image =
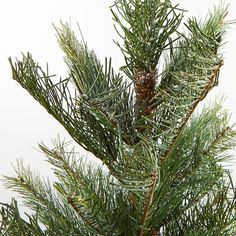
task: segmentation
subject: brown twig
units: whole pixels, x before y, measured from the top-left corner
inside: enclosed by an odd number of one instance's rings
[[[193,105],[191,110],[190,110],[188,114],[185,118],[183,123],[181,125],[177,133],[174,137],[172,142],[169,147],[166,151],[164,156],[161,161],[163,164],[169,155],[176,142],[184,127],[195,110],[200,101],[203,100],[203,99],[210,90],[212,88],[212,84],[213,84],[215,79],[219,73],[220,69],[223,65],[223,61],[222,59],[219,63],[219,64],[217,67],[213,72],[212,76],[210,76],[209,81],[196,101]]]
[[[98,233],[101,235],[107,236],[105,235],[107,234],[103,234],[105,233],[101,231],[100,228],[94,226],[94,224],[85,217],[81,211],[81,210],[75,203],[73,199],[74,198],[68,197],[67,196],[67,201],[83,220],[84,222]]]
[[[150,235],[151,236],[160,236],[160,232],[159,231],[155,229],[155,230],[152,231]]]
[[[147,198],[144,209],[143,214],[141,221],[141,230],[140,228],[139,236],[143,236],[144,226],[148,216],[149,208],[152,203],[154,193],[157,181],[157,172],[153,172],[155,173],[152,173],[152,183],[149,187],[148,193],[147,194]]]
[[[224,139],[225,134],[233,129],[231,129],[231,128],[227,126],[228,127],[223,128],[221,131],[216,134],[215,138],[212,143],[211,143],[207,149],[207,150],[204,151],[203,154],[207,155],[211,150],[213,148],[220,142],[223,137]]]

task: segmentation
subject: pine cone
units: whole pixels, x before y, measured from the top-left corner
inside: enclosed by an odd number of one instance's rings
[[[150,72],[144,71],[146,70],[136,72],[134,76],[134,86],[136,94],[136,102],[139,108],[140,108],[144,111],[145,115],[150,115],[153,109],[151,106],[150,101],[154,96],[155,94],[155,87],[157,75],[157,71],[155,68],[154,70]]]

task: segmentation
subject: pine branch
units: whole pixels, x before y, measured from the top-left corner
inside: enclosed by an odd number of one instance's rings
[[[195,110],[200,101],[202,101],[213,86],[216,78],[219,73],[220,69],[223,64],[223,63],[222,59],[219,64],[215,70],[214,69],[213,73],[209,79],[209,81],[208,83],[202,91],[202,92],[199,97],[194,103],[187,114],[182,122],[182,123],[172,140],[172,142],[168,148],[167,149],[164,156],[161,161],[162,163],[165,162],[173,148],[176,143],[177,140],[183,129],[190,118]]]
[[[66,56],[65,61],[68,67],[70,76],[78,91],[83,100],[87,102],[91,108],[96,108],[93,110],[99,111],[113,126],[117,127],[119,125],[123,135],[122,136],[125,142],[131,143],[134,138],[134,129],[132,128],[133,118],[133,90],[129,81],[123,79],[123,77],[119,74],[115,74],[114,70],[112,67],[111,59],[105,58],[105,63],[102,65],[93,51],[89,51],[85,42],[79,42],[76,37],[74,32],[69,28],[68,24],[61,23],[61,27],[56,29],[59,44]]]
[[[66,150],[64,144],[58,141],[52,151],[45,146],[40,144],[40,148],[46,155],[47,159],[53,166],[54,172],[60,182],[56,182],[54,186],[64,198],[70,204],[83,220],[86,220],[86,223],[95,230],[103,235],[108,233],[106,232],[111,232],[111,218],[114,217],[112,210],[117,206],[114,195],[115,195],[115,189],[113,185],[114,177],[110,176],[108,177],[104,171],[98,167],[94,168],[90,165],[85,169],[85,163],[78,161],[73,150]]]
[[[33,208],[36,212],[37,206],[49,206],[50,201],[47,199],[47,195],[45,194],[47,191],[44,186],[39,177],[34,175],[33,174],[28,167],[28,169],[27,169],[23,167],[22,162],[18,161],[17,168],[16,166],[15,171],[17,175],[17,177],[9,177],[5,176],[5,183],[6,187],[10,188],[16,191],[22,195],[25,199]],[[55,211],[56,215],[57,213],[57,209],[52,207],[51,211]]]
[[[56,232],[60,235],[64,232],[71,233],[75,233],[89,232],[83,225],[83,224],[73,213],[63,201],[63,199],[60,199],[59,196],[54,193],[48,183],[47,185],[42,182],[38,176],[34,176],[30,169],[25,169],[20,162],[15,170],[18,177],[6,177],[6,186],[11,189],[18,192],[24,200],[25,205],[37,213],[40,222],[47,226],[47,231],[52,232]],[[54,234],[48,234],[53,236]]]
[[[166,235],[187,235],[190,233],[213,236],[216,235],[235,235],[236,230],[235,225],[235,203],[236,199],[235,190],[229,173],[227,177],[228,184],[225,184],[226,178],[222,178],[220,183],[208,193],[204,197],[201,202],[201,203],[193,207],[187,211],[181,213],[183,214],[179,217],[172,218],[166,225],[163,229],[163,233]]]
[[[152,176],[152,183],[149,188],[149,190],[147,196],[147,200],[145,204],[144,210],[141,222],[141,228],[139,234],[139,236],[143,236],[144,235],[144,231],[145,223],[148,217],[149,208],[152,203],[153,199],[154,192],[156,188],[157,178],[158,178],[157,173],[153,173]]]
[[[223,111],[220,104],[217,104],[212,107],[205,107],[201,114],[194,116],[182,132],[175,146],[171,155],[161,167],[158,181],[159,183],[153,197],[153,203],[150,209],[150,213],[146,228],[153,229],[158,227],[161,228],[163,222],[168,222],[168,218],[174,215],[182,214],[182,212],[195,205],[217,184],[224,174],[224,171],[218,163],[228,158],[222,158],[222,153],[225,153],[223,157],[227,157],[227,150],[231,150],[235,145],[235,133],[230,130],[224,133],[224,137],[221,137],[218,144],[213,148],[212,144],[214,143],[219,133],[223,134],[222,130],[228,127],[229,118],[228,114]],[[211,152],[205,153],[204,151],[211,147],[212,148]],[[182,203],[187,199],[185,204]],[[226,142],[222,140],[228,140]]]
[[[166,42],[175,31],[179,25],[183,16],[182,15],[182,11],[176,6],[172,6],[169,0],[164,2],[151,0],[152,1],[137,1],[117,0],[111,9],[114,20],[123,32],[121,34],[117,28],[118,33],[124,41],[124,45],[117,44],[120,48],[125,58],[126,64],[123,69],[131,80],[136,72],[143,71],[149,72],[153,71],[158,63],[161,54],[169,44]]]
[[[117,42],[125,59],[125,65],[121,68],[128,78],[114,72],[111,59],[106,58],[103,65],[98,59],[95,53],[89,49],[84,39],[80,42],[67,24],[61,23],[60,27],[54,26],[60,47],[64,53],[69,75],[67,79],[56,78],[37,64],[29,53],[15,62],[9,59],[14,79],[33,96],[49,113],[61,123],[77,143],[100,159],[106,166],[94,168],[91,164],[85,163],[73,148],[68,151],[66,143],[58,141],[53,149],[42,144],[38,145],[51,165],[57,180],[52,184],[57,192],[53,191],[51,184],[46,183],[28,169],[20,165],[16,168],[17,177],[7,177],[8,187],[20,193],[26,204],[36,213],[26,221],[20,217],[17,205],[4,205],[0,213],[4,220],[0,219],[0,230],[9,230],[9,236],[17,234],[13,224],[22,235],[58,236],[71,235],[115,235],[119,236],[172,235],[234,235],[236,231],[235,226],[235,216],[236,194],[231,178],[219,163],[230,158],[230,151],[236,144],[236,133],[233,125],[229,125],[229,118],[227,113],[221,110],[221,106],[217,105],[211,109],[205,108],[200,115],[195,115],[195,109],[217,83],[223,60],[219,52],[228,23],[224,20],[228,9],[222,5],[214,10],[204,22],[191,18],[184,25],[189,34],[179,32],[178,28],[182,20],[184,11],[172,5],[170,0],[116,0],[111,10],[116,24],[116,29],[124,44]],[[166,65],[164,70],[157,69],[162,57],[165,58]],[[170,53],[165,57],[166,50]]]
[[[113,18],[122,31],[123,35],[117,30],[118,33],[124,41],[124,45],[122,46],[117,42],[125,58],[126,64],[122,69],[133,82],[136,94],[135,115],[136,117],[135,122],[137,127],[137,131],[141,133],[145,132],[141,119],[142,115],[146,116],[150,116],[155,108],[155,106],[151,103],[155,95],[155,89],[158,73],[156,67],[163,51],[167,48],[169,44],[173,43],[177,39],[172,40],[171,35],[175,32],[179,25],[183,16],[177,6],[172,6],[170,1],[136,1],[118,0],[111,9],[113,16]]]
[[[69,78],[63,81],[61,80],[56,85],[52,82],[49,74],[44,72],[33,60],[30,54],[23,56],[23,61],[17,61],[14,66],[10,58],[10,62],[12,67],[13,77],[24,88],[52,115],[63,125],[76,142],[80,144],[84,148],[92,153],[103,161],[112,169],[111,161],[117,159],[116,140],[116,132],[112,127],[108,120],[104,119],[102,115],[98,116],[100,111],[92,112],[96,109],[93,107],[91,108],[86,101],[77,98],[77,93],[73,97],[68,84]]]
[[[91,227],[96,233],[96,234],[101,235],[107,236],[106,235],[99,227],[99,226],[96,225],[96,223],[94,223],[85,216],[81,210],[81,209],[82,208],[78,207],[73,198],[69,197],[67,198],[68,202],[78,214],[84,221],[87,225]]]
[[[217,51],[222,41],[218,42],[215,37],[220,35],[223,37],[227,23],[223,23],[226,9],[222,8],[217,12],[217,16],[211,16],[205,23],[199,23],[194,19],[189,21],[187,26],[192,34],[189,36],[180,35],[183,37],[177,45],[177,49],[171,52],[171,60],[162,76],[160,84],[157,89],[157,94],[155,99],[159,105],[157,106],[153,120],[146,119],[146,122],[154,127],[155,133],[154,138],[163,144],[160,147],[160,155],[162,155],[164,160],[170,153],[183,128],[186,124],[198,104],[206,95],[212,87],[216,86],[218,79],[219,71],[223,63],[219,57]],[[210,30],[213,25],[215,26],[216,32]]]
[[[18,207],[18,205],[15,199],[13,199],[11,205],[7,204],[1,203],[0,204],[2,207],[0,211],[1,218],[0,219],[0,234],[6,236],[10,236],[14,235],[21,236],[46,236],[46,234],[40,227],[38,222],[37,215],[33,216],[28,216],[27,214],[29,222],[25,221],[20,215]]]

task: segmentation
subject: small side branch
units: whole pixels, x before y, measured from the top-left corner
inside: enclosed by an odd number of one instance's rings
[[[141,221],[141,230],[140,228],[139,236],[143,236],[144,230],[144,226],[146,221],[148,217],[149,209],[152,203],[153,199],[153,197],[157,181],[157,172],[153,172],[155,173],[152,173],[152,183],[149,188],[147,195],[147,199],[145,205],[142,218]]]
[[[209,81],[205,87],[204,88],[202,92],[199,96],[198,98],[193,105],[191,109],[185,118],[177,133],[173,139],[173,140],[169,147],[166,151],[164,156],[161,161],[162,165],[163,164],[169,155],[177,140],[183,129],[191,116],[195,110],[200,101],[202,101],[206,95],[211,89],[213,85],[215,80],[219,74],[220,69],[223,65],[224,64],[223,60],[221,60],[218,65],[216,69],[214,70],[212,75],[210,76]]]
[[[102,235],[107,236],[100,230],[101,229],[95,226],[94,225],[91,221],[87,219],[81,211],[81,210],[75,203],[74,199],[70,197],[67,197],[67,200],[68,202],[77,213],[83,220],[86,224],[94,230],[100,235]]]
[[[220,143],[225,136],[226,134],[227,136],[227,133],[232,131],[232,129],[228,126],[224,128],[219,132],[217,133],[214,140],[213,141],[209,146],[203,153],[206,155],[211,152],[211,150],[215,148],[216,147],[218,143]]]

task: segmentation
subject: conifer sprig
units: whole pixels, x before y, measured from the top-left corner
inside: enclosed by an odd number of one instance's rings
[[[173,7],[169,0],[165,1],[155,0],[148,1],[124,0],[117,0],[111,10],[115,21],[120,28],[122,32],[116,27],[118,33],[124,41],[122,46],[118,41],[117,43],[125,57],[126,65],[124,68],[126,73],[130,79],[133,79],[135,72],[144,70],[148,72],[153,71],[156,67],[159,61],[160,57],[164,50],[176,40],[171,38],[172,34],[175,33],[183,17],[183,10],[178,9],[178,5]]]
[[[222,109],[221,102],[206,107],[197,114],[195,110],[199,104],[218,83],[219,75],[223,61],[220,51],[226,30],[230,23],[225,21],[228,8],[221,4],[203,21],[192,18],[183,24],[185,32],[181,33],[179,27],[183,20],[184,10],[172,5],[171,1],[151,0],[117,0],[111,8],[117,31],[124,43],[116,42],[124,56],[125,64],[121,69],[125,74],[117,73],[112,67],[111,59],[105,58],[103,64],[97,57],[94,51],[90,50],[84,39],[78,40],[68,24],[61,23],[59,27],[54,26],[59,44],[65,55],[64,59],[68,69],[68,78],[58,79],[49,73],[48,66],[45,70],[36,63],[30,54],[23,54],[23,59],[14,61],[9,59],[14,79],[24,88],[55,118],[64,126],[76,143],[102,161],[102,166],[89,164],[73,149],[68,149],[67,144],[57,140],[52,149],[41,143],[39,147],[51,165],[57,179],[52,183],[46,182],[19,163],[15,170],[16,177],[6,177],[6,187],[18,192],[25,201],[25,205],[35,212],[24,221],[19,213],[17,204],[14,200],[11,205],[3,204],[0,213],[0,233],[9,236],[18,232],[19,236],[32,235],[58,236],[71,235],[140,236],[207,235],[236,235],[235,218],[235,189],[228,171],[223,168],[222,163],[230,159],[231,150],[236,146],[236,135],[235,126],[230,123],[228,113]],[[163,59],[165,64],[161,72],[159,65]]]

